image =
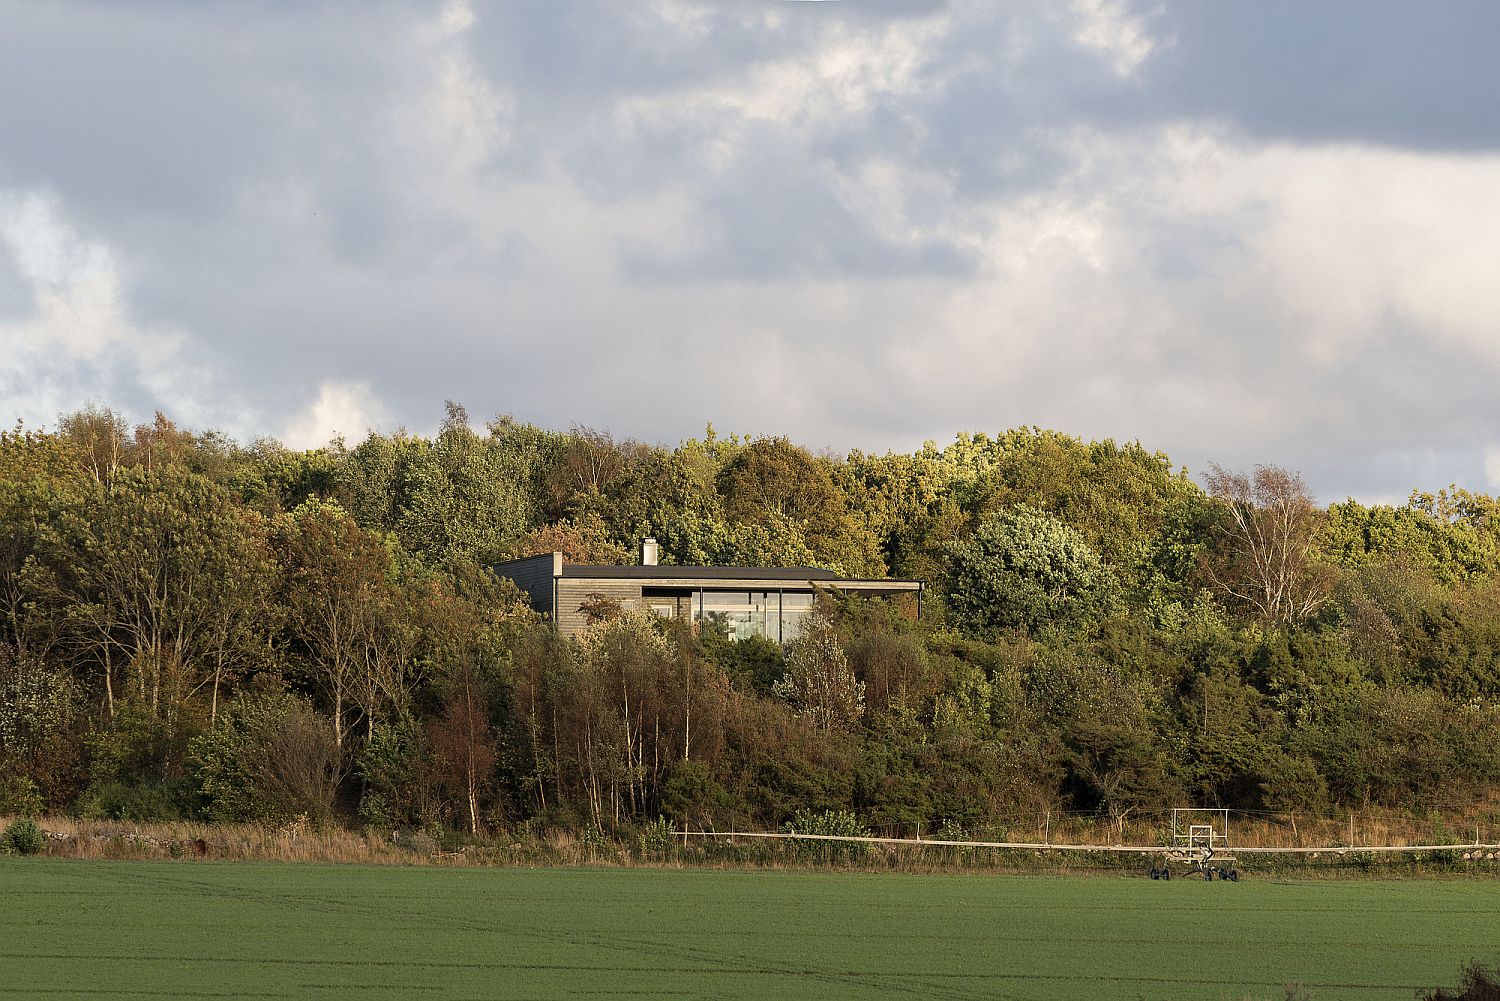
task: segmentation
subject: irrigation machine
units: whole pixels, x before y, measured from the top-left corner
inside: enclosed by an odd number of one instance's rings
[[[1173,866],[1183,867],[1188,875],[1199,876],[1208,881],[1216,879],[1238,881],[1240,874],[1229,841],[1229,811],[1225,809],[1172,809],[1171,820],[1171,844],[1163,850],[1159,866],[1154,864],[1149,873],[1151,879],[1171,879]]]

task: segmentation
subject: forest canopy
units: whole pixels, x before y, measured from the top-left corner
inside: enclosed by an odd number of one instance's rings
[[[479,426],[452,403],[436,436],[379,433],[305,452],[180,428],[161,414],[139,426],[103,406],[64,415],[54,428],[0,432],[0,814],[52,811],[137,820],[189,818],[491,831],[528,823],[604,831],[649,821],[770,829],[826,811],[891,834],[996,830],[1049,810],[1113,817],[1182,805],[1311,812],[1378,806],[1420,814],[1469,811],[1500,792],[1500,503],[1458,488],[1414,494],[1405,506],[1317,503],[1296,474],[1272,465],[1193,476],[1138,443],[1090,442],[1035,427],[965,435],[909,453],[813,455],[787,439],[705,435],[665,448],[582,427],[557,432],[501,417]],[[846,575],[920,578],[929,588],[924,612],[897,601],[824,598],[801,636],[785,647],[601,606],[582,638],[561,639],[490,565],[551,550],[574,562],[625,563],[644,535],[658,538],[663,563],[823,567]]]

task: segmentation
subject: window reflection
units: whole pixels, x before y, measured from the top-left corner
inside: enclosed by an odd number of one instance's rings
[[[695,596],[692,619],[733,639],[746,639],[752,636],[763,636],[782,643],[789,642],[800,634],[802,617],[812,608],[812,592],[770,591],[704,591]]]

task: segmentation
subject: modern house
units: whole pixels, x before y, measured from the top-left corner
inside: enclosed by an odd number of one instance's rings
[[[844,579],[829,571],[810,567],[768,568],[659,565],[657,540],[648,538],[641,541],[639,565],[593,565],[565,564],[561,553],[556,552],[500,563],[493,568],[498,575],[512,580],[527,594],[534,608],[550,617],[562,635],[575,636],[587,625],[582,607],[592,596],[600,596],[622,605],[666,617],[713,623],[738,639],[758,634],[785,644],[796,637],[818,591],[872,595],[914,594],[920,611],[923,583],[914,580]]]

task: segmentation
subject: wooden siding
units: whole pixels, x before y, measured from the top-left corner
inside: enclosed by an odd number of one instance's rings
[[[589,596],[597,594],[616,601],[623,607],[643,610],[649,607],[648,602],[642,600],[642,582],[637,580],[571,578],[564,577],[557,581],[557,594],[558,606],[556,621],[559,632],[565,636],[577,636],[587,625],[580,607]]]
[[[555,617],[553,584],[554,576],[561,568],[560,554],[549,553],[497,565],[493,568],[497,575],[511,579],[529,598],[533,608],[542,613]]]

